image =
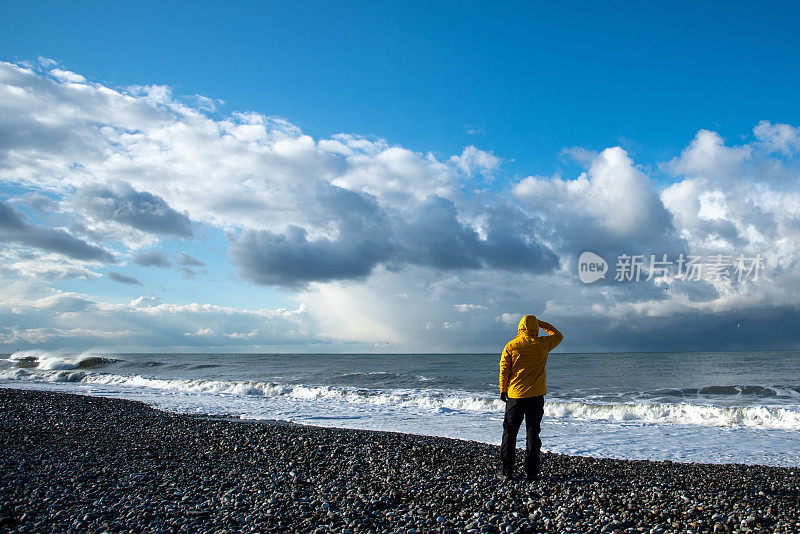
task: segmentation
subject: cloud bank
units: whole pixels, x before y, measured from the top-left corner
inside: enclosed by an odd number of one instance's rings
[[[47,63],[36,65],[0,63],[0,275],[18,294],[3,301],[8,325],[0,343],[123,345],[142,342],[139,334],[90,333],[85,327],[101,316],[121,332],[142,333],[140,306],[98,299],[90,291],[70,297],[93,304],[68,314],[43,307],[43,299],[59,299],[63,279],[114,280],[126,291],[153,292],[137,268],[166,273],[174,265],[189,281],[228,264],[241,284],[278,288],[298,303],[294,312],[221,311],[199,291],[191,320],[163,314],[166,325],[150,338],[154,347],[194,346],[196,339],[215,347],[304,347],[303,337],[282,335],[284,331],[305,332],[310,349],[460,351],[494,350],[513,333],[513,317],[530,312],[566,326],[566,350],[644,350],[765,346],[765,340],[731,331],[727,320],[735,316],[748,333],[784,322],[800,299],[798,256],[800,245],[800,130],[790,125],[759,122],[745,142],[731,146],[714,131],[700,130],[681,153],[666,161],[640,163],[621,147],[566,150],[585,170],[576,176],[504,176],[501,157],[471,145],[455,156],[416,152],[382,139],[343,133],[315,140],[289,121],[250,111],[220,112],[222,102],[198,96],[182,100],[164,86],[108,87]],[[760,254],[764,260],[760,278],[742,283],[732,280],[686,282],[668,276],[642,282],[581,284],[576,276],[576,257],[586,249],[612,260],[620,254]],[[781,346],[800,346],[800,338],[784,333],[770,339]],[[226,312],[248,326],[247,331],[219,319]],[[208,255],[188,256],[189,245],[204,247]],[[225,236],[222,245],[211,241],[213,235]]]

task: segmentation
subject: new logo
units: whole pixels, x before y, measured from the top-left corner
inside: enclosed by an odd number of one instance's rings
[[[592,252],[586,251],[581,254],[578,260],[578,273],[580,281],[586,284],[592,283],[602,278],[604,278],[608,270],[608,264],[602,257]]]

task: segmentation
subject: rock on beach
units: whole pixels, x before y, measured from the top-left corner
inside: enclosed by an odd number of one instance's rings
[[[0,389],[0,532],[317,532],[321,533],[436,532],[574,532],[579,533],[800,532],[800,470],[765,466],[693,464],[605,459],[543,454],[543,480],[529,484],[520,478],[508,483],[498,478],[499,447],[480,443],[425,436],[191,416],[162,412],[139,402],[56,393]],[[520,450],[518,472],[522,471]]]

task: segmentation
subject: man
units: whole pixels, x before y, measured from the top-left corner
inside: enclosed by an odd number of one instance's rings
[[[530,481],[537,480],[539,475],[541,442],[539,435],[544,406],[544,396],[547,392],[545,367],[548,355],[563,339],[563,335],[547,322],[537,320],[534,315],[525,315],[521,320],[518,327],[518,335],[506,345],[501,355],[499,379],[502,399],[506,404],[501,451],[503,477],[508,481],[513,478],[517,434],[524,416],[526,423],[526,459],[525,463],[526,479]],[[540,327],[550,335],[539,337],[538,332]]]

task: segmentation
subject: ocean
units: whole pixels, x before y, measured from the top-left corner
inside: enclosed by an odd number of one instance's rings
[[[86,352],[79,354],[22,351],[0,358],[0,387],[52,390],[143,401],[160,409],[176,412],[291,421],[302,424],[392,431],[457,438],[495,444],[500,442],[504,403],[500,402],[497,381],[500,354],[118,354]],[[634,459],[800,466],[800,351],[757,352],[551,354],[547,366],[548,390],[541,436],[544,450],[567,454]],[[519,446],[524,447],[524,428],[519,435]]]

